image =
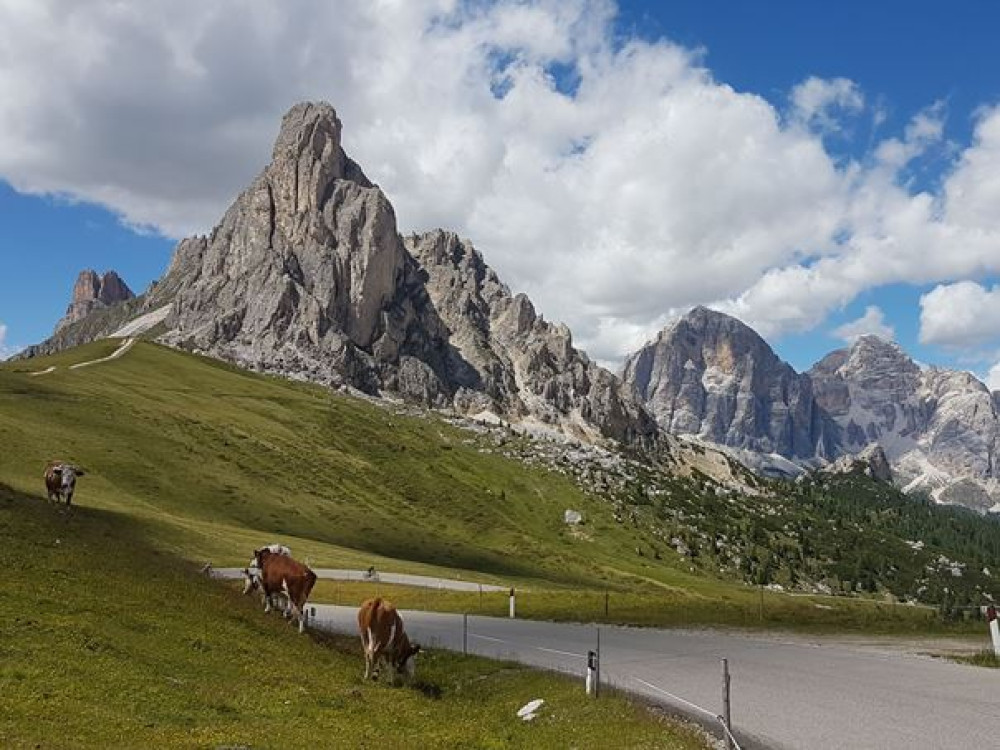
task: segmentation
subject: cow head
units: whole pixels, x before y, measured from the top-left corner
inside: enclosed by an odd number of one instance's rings
[[[416,655],[420,652],[421,648],[419,645],[411,644],[407,641],[397,655],[394,666],[398,674],[405,676],[412,679],[415,673],[416,661]]]

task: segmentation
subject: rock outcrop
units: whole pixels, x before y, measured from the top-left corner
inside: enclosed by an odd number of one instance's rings
[[[887,457],[882,447],[876,443],[868,445],[856,454],[848,454],[844,455],[820,469],[820,473],[835,474],[863,474],[878,481],[893,482],[893,474]]]
[[[512,295],[469,243],[443,230],[403,239],[397,231],[394,210],[385,195],[342,150],[340,120],[328,104],[297,104],[283,119],[270,164],[236,200],[210,235],[182,240],[150,306],[169,298],[174,302],[162,341],[206,353],[256,369],[330,384],[350,386],[372,394],[391,393],[426,404],[475,414],[485,412],[582,437],[609,438],[630,442],[653,440],[657,425],[616,378],[573,347],[568,329],[543,321],[525,295]]]
[[[998,457],[1000,450],[1000,419],[996,395],[969,373],[917,365],[897,344],[862,335],[848,348],[832,352],[802,375],[780,360],[756,333],[736,319],[698,307],[660,333],[656,339],[627,360],[624,375],[665,430],[728,447],[745,464],[761,471],[780,473],[827,464],[826,470],[841,472],[861,470],[878,479],[891,479],[907,491],[927,494],[939,502],[959,503],[985,512],[1000,500]],[[774,454],[790,461],[775,462]]]
[[[1000,418],[995,400],[988,388],[969,373],[934,367],[921,368],[897,345],[872,336],[862,336],[849,348],[832,352],[809,371],[818,403],[837,424],[840,453],[855,454],[874,444],[883,448],[898,482],[909,491],[922,491],[941,501],[959,502],[984,511],[1000,499],[1000,488],[997,481],[997,455],[1000,448]]]
[[[57,332],[86,317],[96,310],[106,308],[132,299],[136,296],[115,271],[107,271],[101,277],[93,270],[87,269],[80,273],[74,285],[71,300],[65,315],[57,324],[55,330]]]
[[[828,425],[822,412],[816,407],[809,378],[799,374],[777,357],[768,344],[753,330],[735,318],[700,306],[662,331],[657,338],[628,358],[623,369],[623,380],[634,389],[665,431],[680,435],[687,435],[734,448],[798,459],[828,457]]]

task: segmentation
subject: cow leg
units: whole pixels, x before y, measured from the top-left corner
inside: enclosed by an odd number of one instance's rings
[[[271,610],[271,594],[265,593],[264,598],[265,607],[264,610],[265,613],[269,613]]]

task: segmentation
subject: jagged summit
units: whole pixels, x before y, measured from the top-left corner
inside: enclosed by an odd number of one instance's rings
[[[79,275],[74,285],[72,296],[65,315],[57,324],[55,328],[56,332],[84,318],[95,310],[111,306],[134,298],[134,293],[115,271],[110,270],[99,276],[95,270],[85,269]]]
[[[814,457],[823,443],[823,423],[815,409],[809,381],[779,359],[768,344],[749,326],[726,314],[699,306],[661,331],[655,339],[626,360],[622,378],[633,387],[662,427],[670,433],[693,435],[712,442],[761,453],[803,458]]]
[[[390,201],[341,147],[342,125],[333,107],[325,103],[300,103],[288,110],[276,137],[271,161],[236,199],[209,236],[189,238],[178,244],[168,272],[145,301],[146,310],[170,304],[161,341],[175,346],[207,353],[254,369],[359,389],[372,394],[393,394],[436,407],[453,407],[465,413],[487,413],[586,438],[645,442],[654,440],[658,427],[623,384],[573,347],[568,329],[545,322],[525,295],[512,295],[469,242],[443,230],[401,238]]]

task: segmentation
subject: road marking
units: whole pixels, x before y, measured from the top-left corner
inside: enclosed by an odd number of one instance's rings
[[[649,688],[675,700],[716,720],[718,715],[688,701],[642,679],[633,676],[632,679],[641,684]]]
[[[568,652],[560,650],[541,647],[535,647],[537,650],[550,653],[574,657],[584,659],[588,658],[583,655],[571,652]]]

